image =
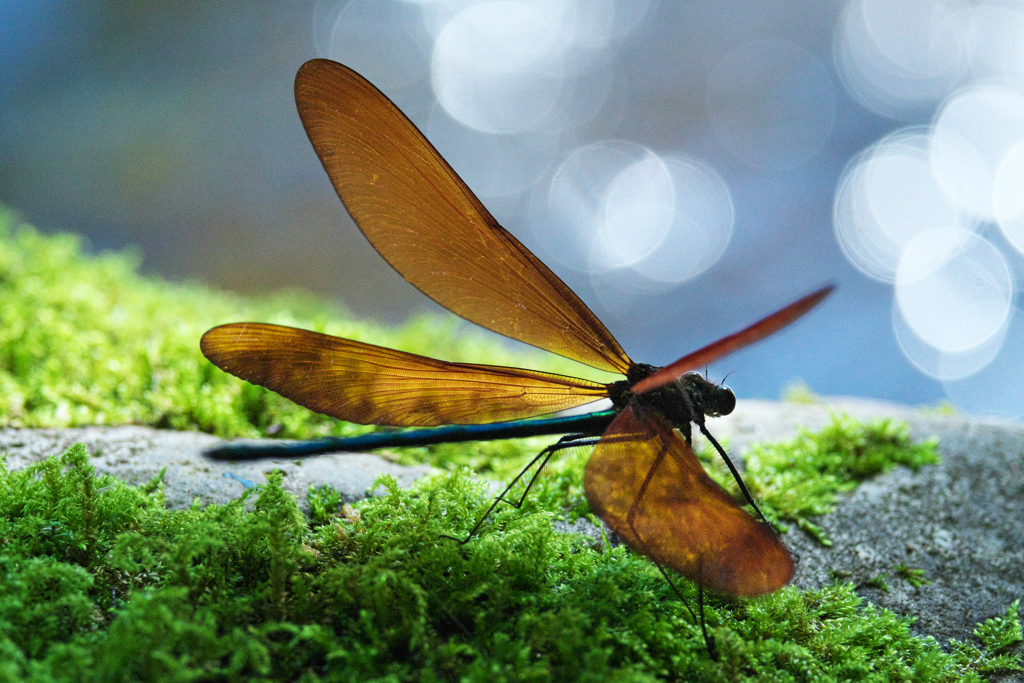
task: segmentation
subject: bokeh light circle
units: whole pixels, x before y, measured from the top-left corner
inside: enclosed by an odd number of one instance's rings
[[[1024,94],[998,84],[982,84],[970,87],[950,97],[937,114],[933,128],[931,151],[933,170],[944,191],[959,208],[983,220],[992,221],[996,219],[993,197],[993,186],[998,167],[1013,146],[1024,140]]]
[[[993,185],[993,208],[997,222],[1006,238],[1019,252],[1024,253],[1024,140],[1011,147],[996,169]]]
[[[591,251],[602,222],[603,201],[607,188],[625,168],[653,157],[649,149],[637,144],[623,141],[603,141],[580,147],[569,154],[558,166],[546,188],[538,188],[538,192],[543,192],[543,198],[536,202],[533,221],[535,236],[546,262],[559,262],[578,271],[592,272]]]
[[[351,67],[392,97],[416,84],[423,83],[426,98],[430,96],[424,74],[430,43],[419,22],[419,11],[414,7],[399,3],[382,3],[377,0],[353,0],[347,3],[334,0],[318,0],[314,9],[314,40],[318,54]],[[375,49],[382,43],[388,44],[388,50]],[[403,107],[409,107],[409,102],[402,102]]]
[[[1014,282],[1003,255],[986,240],[970,232],[953,228],[937,228],[919,234],[905,249],[897,269],[895,281],[895,299],[900,314],[915,335],[939,351],[949,353],[968,351],[999,333],[1009,320],[1014,294]]]
[[[595,270],[602,270],[630,265],[645,258],[661,245],[672,227],[675,209],[675,189],[671,175],[663,160],[649,151],[643,158],[628,165],[615,176],[604,190],[599,229],[592,244],[591,263]]]
[[[724,179],[711,167],[701,160],[688,156],[666,156],[663,161],[671,177],[675,201],[672,224],[661,245],[631,267],[650,280],[674,284],[687,281],[706,271],[721,258],[732,237],[735,217],[732,199]]]
[[[968,28],[960,15],[946,3],[935,0],[853,0],[847,4],[835,29],[834,51],[837,68],[847,89],[863,106],[879,114],[897,118],[913,115],[941,99],[960,83],[967,69]]]
[[[833,225],[838,242],[848,260],[863,273],[873,279],[888,283],[893,282],[898,264],[905,248],[920,233],[933,228],[952,227],[968,228],[971,224],[958,210],[939,185],[932,171],[929,153],[929,136],[926,128],[909,127],[889,135],[855,158],[843,173],[835,197],[833,211]]]
[[[563,59],[563,41],[552,18],[532,3],[500,1],[473,5],[451,18],[435,41],[432,64],[432,81],[437,98],[449,115],[468,127],[490,133],[506,133],[528,129],[539,124],[552,114],[561,92],[566,74]]]
[[[970,27],[970,68],[975,80],[1000,79],[1021,81],[1024,77],[1024,6],[1017,2],[986,2],[968,11]]]
[[[967,350],[948,352],[939,350],[921,339],[909,326],[899,311],[899,307],[894,301],[892,307],[892,325],[895,338],[902,353],[912,364],[925,374],[941,381],[951,381],[969,377],[979,372],[992,362],[1003,346],[1007,335],[1008,326],[1003,326],[993,335],[981,343]]]
[[[625,277],[643,288],[647,282],[656,290],[693,278],[711,267],[723,254],[731,238],[735,213],[727,185],[716,171],[701,160],[686,156],[661,156],[641,146],[623,141],[609,141],[583,146],[569,155],[554,174],[548,189],[546,212],[533,220],[536,237],[546,256],[578,270],[594,274],[622,268],[633,272]]]

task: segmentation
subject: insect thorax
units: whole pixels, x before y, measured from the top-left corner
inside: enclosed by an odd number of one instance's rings
[[[609,385],[609,395],[616,409],[622,409],[632,401],[660,412],[689,438],[691,422],[702,426],[705,417],[715,417],[730,414],[736,406],[735,394],[726,386],[711,381],[696,372],[688,372],[676,380],[656,389],[639,394],[632,393],[631,387],[659,368],[644,364],[635,364],[630,369],[626,379]]]

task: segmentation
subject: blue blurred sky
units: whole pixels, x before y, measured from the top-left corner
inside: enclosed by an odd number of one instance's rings
[[[96,249],[141,245],[147,271],[256,293],[296,285],[334,296],[359,315],[396,323],[415,311],[437,309],[384,263],[351,224],[304,134],[294,107],[292,83],[299,64],[318,55],[337,58],[370,78],[414,119],[504,225],[538,253],[603,319],[633,358],[661,365],[760,318],[827,281],[839,283],[838,292],[795,328],[718,363],[711,376],[726,374],[739,396],[774,398],[796,377],[817,393],[857,395],[914,404],[938,402],[950,394],[967,409],[1013,417],[1024,412],[1021,390],[978,376],[944,384],[907,360],[893,331],[894,285],[865,275],[844,256],[833,227],[833,204],[845,168],[863,151],[897,128],[931,123],[948,95],[969,81],[968,66],[923,95],[886,99],[835,56],[855,43],[858,16],[886,28],[869,0],[852,15],[852,3],[803,0],[753,3],[717,0],[637,3],[592,2],[583,9],[566,0],[559,23],[530,28],[549,16],[528,2],[480,9],[481,3],[329,2],[37,2],[1,0],[0,16],[0,200],[45,231],[74,231],[87,236]],[[573,224],[548,204],[581,148],[614,171],[617,158],[663,174],[678,205],[682,172],[718,180],[726,204],[694,209],[700,215],[732,216],[723,234],[724,251],[709,256],[702,271],[683,282],[647,282],[642,261],[589,267],[578,235],[562,239]],[[1007,254],[1011,308],[1020,261],[992,221],[976,220],[969,228]],[[661,181],[639,176],[617,194],[644,203]],[[656,249],[690,255],[695,239],[671,230]],[[875,34],[880,44],[907,45],[915,36]],[[478,36],[497,25],[511,42]],[[1006,349],[1021,345],[1011,326],[1003,343]],[[962,7],[932,2],[956,20]],[[507,76],[516,59],[530,67]],[[589,161],[574,168],[600,175]],[[940,75],[961,66],[934,67]],[[905,1],[912,10],[932,5]]]

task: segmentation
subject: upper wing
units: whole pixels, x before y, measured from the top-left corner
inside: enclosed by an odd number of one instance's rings
[[[307,133],[345,207],[372,245],[398,272],[427,296],[464,318],[496,332],[604,370],[625,374],[631,363],[617,342],[585,304],[548,268],[499,224],[423,135],[394,104],[359,74],[338,63],[321,59],[305,62],[296,75],[295,91],[298,110]]]
[[[718,359],[765,338],[794,322],[812,309],[835,289],[835,285],[827,285],[738,332],[723,338],[660,369],[631,387],[635,393],[643,393],[660,387],[679,378],[686,372],[711,363]]]
[[[311,410],[355,423],[400,426],[435,426],[447,424],[476,424],[532,417],[582,405],[608,396],[606,386],[585,380],[523,369],[447,362],[295,328],[259,323],[236,323],[215,327],[203,335],[200,345],[205,356],[218,367],[240,378],[272,390]]]
[[[795,572],[792,557],[767,526],[749,515],[705,473],[689,446],[661,415],[634,404],[626,407],[609,426],[586,466],[585,487],[591,509],[633,548],[705,587],[735,595],[754,596],[774,591],[787,583]]]

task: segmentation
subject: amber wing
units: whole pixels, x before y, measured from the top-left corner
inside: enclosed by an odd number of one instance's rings
[[[584,484],[591,509],[636,550],[707,588],[735,595],[756,596],[776,590],[791,580],[794,569],[793,559],[769,528],[742,510],[733,499],[706,474],[688,445],[660,414],[635,404],[626,407],[611,423],[587,464]]]
[[[464,318],[496,332],[604,370],[625,373],[631,363],[617,342],[585,304],[548,268],[507,231],[503,229],[424,136],[392,102],[359,74],[330,60],[313,60],[300,67],[295,84],[297,107],[307,133],[346,208],[372,245],[400,274],[429,297]]]
[[[236,323],[215,327],[203,335],[200,346],[205,356],[218,367],[240,378],[272,390],[311,410],[355,423],[400,426],[435,426],[447,424],[476,424],[532,417],[589,403],[607,396],[606,386],[585,380],[523,369],[447,362],[296,328],[259,323]]]
[[[705,366],[717,360],[765,338],[793,323],[817,305],[835,289],[835,285],[828,285],[796,301],[740,331],[719,340],[661,368],[632,387],[634,392],[641,393],[653,390],[679,378],[686,372]]]

